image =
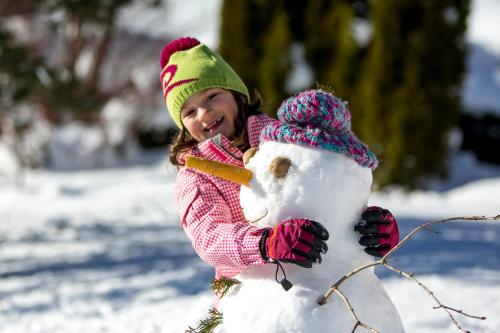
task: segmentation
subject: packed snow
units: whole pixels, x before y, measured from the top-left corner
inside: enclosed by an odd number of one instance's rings
[[[345,274],[362,265],[373,263],[373,257],[365,253],[357,242],[358,237],[353,230],[368,200],[372,181],[372,173],[369,167],[362,167],[353,160],[344,155],[321,149],[312,149],[294,144],[268,141],[260,144],[258,152],[250,160],[246,167],[254,173],[249,187],[242,187],[240,201],[246,218],[261,227],[272,227],[288,218],[307,218],[320,222],[329,232],[330,236],[327,241],[328,253],[322,256],[322,264],[305,269],[292,264],[282,264],[287,278],[294,285],[287,293],[275,282],[275,265],[249,267],[236,277],[242,283],[220,300],[219,307],[225,317],[220,332],[291,332],[350,332],[354,326],[351,315],[340,298],[334,298],[320,308],[316,301],[331,285]],[[375,275],[372,267],[361,272],[344,283],[340,288],[360,316],[368,324],[382,332],[404,333],[400,317],[379,279]],[[270,166],[278,159],[287,159],[291,164],[285,175],[270,171]],[[324,115],[327,111],[311,110],[310,114],[305,111],[301,120],[314,124],[314,114]],[[318,127],[321,130],[335,131],[333,126]],[[331,110],[332,124],[336,121],[335,113]]]
[[[168,332],[181,332],[206,317],[214,298],[208,287],[214,271],[198,258],[179,225],[173,194],[175,171],[168,164],[161,151],[155,164],[119,169],[72,172],[36,171],[26,173],[20,185],[3,180],[0,189],[0,332],[10,333],[27,332],[53,333],[90,332],[159,332],[165,324]],[[500,327],[500,244],[500,222],[452,222],[432,230],[441,230],[440,234],[424,232],[402,248],[394,264],[404,270],[415,273],[447,305],[477,315],[487,316],[487,320],[483,321],[457,316],[460,322],[473,332],[497,332]],[[370,203],[384,206],[394,212],[399,219],[402,234],[427,221],[439,218],[475,214],[494,216],[500,213],[500,171],[497,167],[496,178],[479,180],[442,192],[400,192],[396,190],[372,194]],[[434,310],[429,296],[414,283],[380,269],[384,285],[399,310],[407,331],[412,333],[457,332],[442,310]]]

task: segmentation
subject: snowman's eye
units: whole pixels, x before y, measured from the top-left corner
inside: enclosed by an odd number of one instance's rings
[[[271,162],[269,166],[269,170],[271,174],[278,178],[282,178],[286,177],[288,170],[292,163],[291,160],[285,157],[275,157]]]
[[[248,164],[249,160],[255,155],[258,150],[259,149],[255,147],[251,147],[246,151],[245,152],[243,156],[243,161],[244,165]]]

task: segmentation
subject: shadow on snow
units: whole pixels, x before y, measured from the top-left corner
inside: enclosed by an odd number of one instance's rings
[[[455,275],[460,272],[474,269],[497,270],[500,265],[500,224],[496,222],[466,221],[455,221],[442,224],[434,225],[429,228],[432,232],[424,230],[419,232],[391,257],[397,260],[391,264],[402,270],[420,275],[424,274]],[[415,228],[432,220],[403,219],[398,219],[400,228],[401,239],[408,234]],[[376,267],[377,274],[382,277],[397,276],[385,268]]]

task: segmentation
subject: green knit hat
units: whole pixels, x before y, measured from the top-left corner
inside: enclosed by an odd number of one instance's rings
[[[160,64],[162,69],[161,78],[165,101],[168,109],[173,119],[178,127],[182,128],[180,112],[183,105],[190,96],[200,91],[212,88],[222,88],[242,93],[249,101],[249,94],[247,88],[241,79],[231,67],[217,54],[213,52],[205,45],[201,43],[195,38],[186,37],[177,39],[171,42],[164,47],[160,59]]]

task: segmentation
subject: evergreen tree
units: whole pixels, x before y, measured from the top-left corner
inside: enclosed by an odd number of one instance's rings
[[[361,137],[369,143],[381,159],[380,169],[375,173],[378,184],[382,186],[395,183],[401,184],[411,188],[421,186],[423,177],[429,175],[445,175],[447,154],[447,134],[456,121],[460,110],[458,93],[464,66],[464,52],[463,37],[469,5],[469,0],[454,1],[450,0],[416,0],[408,1],[386,0],[374,3],[372,13],[374,32],[371,46],[360,80],[358,98],[351,100],[351,106],[356,110],[354,124]]]
[[[346,0],[337,0],[333,1],[325,0],[309,1],[305,16],[305,37],[304,42],[306,53],[306,58],[316,74],[316,80],[319,84],[331,86],[335,92],[337,94],[344,99],[351,99],[352,87],[356,81],[359,64],[360,47],[356,43],[354,39],[352,26],[354,17],[354,11],[350,1]],[[320,21],[317,17],[321,17]]]
[[[265,94],[265,102],[268,107],[267,111],[269,114],[276,115],[277,109],[280,105],[283,99],[286,97],[285,86],[288,75],[290,71],[290,47],[291,41],[286,12],[283,10],[278,10],[275,17],[263,42],[263,50],[257,78],[259,86]]]
[[[40,85],[39,81],[36,74],[36,67],[40,65],[40,59],[34,59],[30,58],[28,50],[21,45],[16,44],[9,32],[0,25],[0,111],[12,108],[14,104],[18,103],[27,99]]]
[[[241,77],[251,92],[256,90],[262,94],[265,102],[264,111],[274,115],[281,100],[285,98],[284,88],[289,69],[289,49],[291,42],[289,25],[283,1],[243,0],[239,1],[224,1],[222,8],[222,21],[219,52]]]
[[[256,38],[249,38],[258,34],[257,30],[251,30],[259,28],[251,25],[252,16],[247,14],[252,11],[251,1],[247,0],[239,1],[223,1],[221,16],[221,25],[220,42],[218,51],[225,60],[229,62],[251,91],[256,88],[256,79],[253,74],[257,56],[257,51],[259,46]]]
[[[338,96],[349,101],[354,130],[377,154],[381,161],[379,169],[375,174],[377,183],[382,186],[396,183],[411,187],[421,186],[423,178],[428,175],[445,175],[448,132],[454,124],[460,111],[459,95],[465,53],[463,39],[470,0],[388,0],[371,2],[359,0],[316,0],[298,4],[280,1],[244,0],[224,2],[220,51],[242,77],[251,90],[258,88],[269,105],[269,110],[274,110],[285,96],[284,89],[290,67],[289,46],[296,41],[304,43],[306,59],[312,68],[319,84],[331,87]],[[372,27],[371,39],[368,45],[359,45],[353,33],[353,26],[357,17],[370,20]]]

